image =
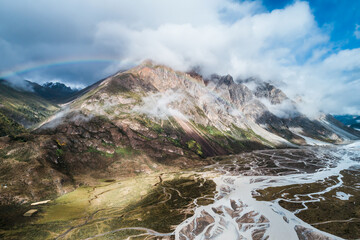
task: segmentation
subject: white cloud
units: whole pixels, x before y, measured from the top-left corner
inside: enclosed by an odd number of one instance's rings
[[[359,49],[335,51],[329,39],[329,27],[320,28],[317,23],[307,2],[297,1],[283,8],[269,12],[263,7],[261,1],[201,0],[151,0],[128,1],[124,0],[77,0],[56,2],[44,0],[32,1],[19,1],[0,2],[0,21],[9,23],[0,30],[0,35],[8,35],[0,44],[0,48],[6,49],[13,60],[15,51],[26,60],[54,58],[65,55],[86,56],[105,56],[119,60],[122,64],[112,66],[107,69],[109,74],[121,69],[135,65],[144,59],[152,59],[180,70],[186,70],[193,66],[201,66],[205,74],[230,74],[237,78],[258,77],[265,81],[271,80],[278,83],[290,97],[302,99],[298,108],[313,117],[319,110],[340,113],[360,113],[359,59]],[[89,75],[85,79],[94,75],[89,68]],[[25,23],[23,30],[15,31]],[[15,42],[11,51],[8,45]],[[356,25],[355,37],[360,26]]]
[[[289,100],[288,99],[283,101],[279,104],[272,104],[269,100],[265,98],[260,98],[262,99],[259,99],[267,108],[270,112],[277,116],[281,118],[290,118],[298,116],[298,110],[294,104]]]
[[[229,73],[236,78],[258,77],[266,81],[271,80],[277,82],[291,98],[302,98],[299,108],[304,113],[314,117],[320,110],[328,112],[341,112],[351,109],[359,112],[360,97],[356,95],[348,96],[354,86],[350,86],[348,82],[358,64],[358,49],[346,50],[331,54],[330,48],[329,37],[317,24],[307,2],[298,1],[284,9],[267,12],[259,7],[252,7],[247,14],[242,12],[237,19],[230,22],[223,21],[218,2],[214,1],[209,6],[201,5],[208,17],[205,22],[203,17],[195,18],[190,22],[184,21],[174,22],[168,21],[166,16],[161,22],[162,12],[157,18],[158,22],[156,26],[131,27],[126,22],[116,21],[107,21],[97,24],[96,44],[105,44],[111,49],[116,49],[123,66],[130,66],[148,58],[171,66],[180,70],[186,70],[195,65],[201,66],[204,73],[209,74],[214,73],[225,74]],[[232,10],[250,3],[246,2],[236,4],[226,0]],[[260,3],[254,2],[255,6]]]
[[[295,98],[301,97],[302,101],[299,105],[301,111],[311,116],[315,116],[319,109],[331,113],[341,113],[360,114],[359,106],[360,96],[358,93],[360,89],[360,67],[358,63],[360,62],[360,49],[354,49],[352,50],[345,50],[332,54],[321,61],[307,63],[301,66],[295,66],[284,69],[284,73],[283,78],[287,85],[284,90],[290,97]]]
[[[155,27],[146,26],[141,28],[129,27],[128,22],[114,21],[107,21],[99,23],[96,35],[96,44],[105,44],[111,49],[116,49],[124,64],[133,64],[148,58],[170,65],[178,69],[185,70],[194,65],[201,65],[205,72],[210,74],[216,72],[222,74],[229,73],[236,76],[259,76],[266,79],[277,77],[280,65],[296,64],[297,59],[307,55],[312,48],[327,41],[327,36],[321,33],[315,22],[307,3],[303,2],[298,2],[282,10],[275,10],[271,13],[263,12],[256,14],[252,10],[247,14],[241,13],[239,18],[231,23],[221,20],[221,9],[218,5],[202,6],[206,14],[210,16],[205,23],[201,19],[196,19],[192,22],[182,21],[184,22],[173,23],[165,18],[162,23]],[[246,3],[234,5],[241,6]],[[161,18],[161,13],[157,19]]]
[[[173,90],[169,90],[162,93],[157,93],[147,96],[142,99],[144,105],[140,106],[136,106],[132,111],[145,114],[154,117],[162,119],[166,119],[171,116],[178,117],[182,119],[187,119],[185,115],[183,114],[172,105],[176,102],[180,102],[183,97],[182,93],[171,91]]]
[[[354,36],[357,38],[355,39],[360,39],[360,25],[358,24],[356,24],[355,27]]]

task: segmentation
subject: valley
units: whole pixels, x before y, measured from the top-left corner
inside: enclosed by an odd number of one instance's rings
[[[7,83],[1,82],[0,98],[5,102],[0,109],[2,118],[0,144],[0,238],[6,239],[244,239],[308,239],[359,238],[358,178],[359,150],[357,145],[360,133],[344,125],[329,114],[322,113],[316,118],[310,118],[299,111],[296,102],[275,86],[257,79],[234,79],[229,75],[221,76],[214,74],[206,78],[195,72],[181,72],[152,61],[145,61],[141,64],[128,70],[118,72],[80,91],[74,91],[60,84],[47,84],[31,92],[12,88]],[[53,91],[60,94],[45,94]]]
[[[154,174],[142,175],[122,180],[104,179],[92,186],[81,186],[74,191],[51,201],[47,204],[37,207],[40,212],[30,218],[22,216],[24,210],[35,206],[25,206],[14,214],[17,219],[21,219],[19,223],[15,221],[10,224],[2,221],[2,227],[6,227],[0,233],[3,238],[10,239],[92,239],[101,234],[106,239],[110,237],[122,238],[142,236],[162,236],[172,236],[175,226],[193,214],[193,209],[197,206],[204,205],[212,202],[215,192],[215,183],[210,179],[211,172],[206,178],[200,173],[189,171],[182,172],[165,172]],[[2,218],[6,217],[2,211]]]
[[[88,186],[81,186],[74,191],[52,200],[44,205],[34,206],[27,205],[19,209],[11,224],[2,222],[1,236],[6,239],[172,239],[241,239],[241,236],[250,239],[261,239],[267,236],[274,240],[286,235],[288,239],[320,239],[355,238],[359,236],[359,211],[357,202],[360,195],[358,186],[360,155],[360,148],[332,147],[308,147],[301,149],[273,150],[264,150],[213,159],[214,163],[204,167],[173,172],[165,171],[118,180],[114,179],[103,179]],[[40,211],[30,218],[21,216],[29,208],[35,208]]]

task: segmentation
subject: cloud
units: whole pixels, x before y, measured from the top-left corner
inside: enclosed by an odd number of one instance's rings
[[[145,114],[154,117],[162,119],[166,119],[171,116],[176,117],[183,119],[187,119],[188,118],[173,106],[173,104],[182,100],[183,98],[183,94],[169,90],[163,93],[157,93],[144,97],[142,100],[144,104],[141,106],[136,106],[132,111]]]
[[[37,128],[42,129],[53,129],[66,122],[73,122],[77,123],[90,121],[94,116],[93,114],[89,114],[87,115],[81,112],[76,111],[71,109],[69,106],[65,106],[59,111],[44,122]]]
[[[33,87],[29,82],[25,81],[21,78],[17,76],[12,76],[12,77],[7,79],[4,83],[13,88],[19,91],[33,92],[34,91]]]
[[[98,23],[96,38],[97,43],[105,43],[112,49],[122,50],[119,54],[122,64],[139,62],[146,58],[150,58],[170,65],[178,69],[185,70],[195,65],[200,65],[206,73],[210,74],[216,72],[222,74],[229,73],[236,76],[258,76],[264,78],[277,77],[275,66],[295,64],[300,59],[309,54],[312,48],[327,41],[328,37],[320,32],[306,2],[298,2],[282,10],[275,10],[270,13],[265,12],[253,15],[251,13],[230,23],[221,21],[217,8],[213,10],[213,15],[218,16],[218,19],[211,19],[206,24],[165,22],[157,27],[131,28],[126,23],[113,21]],[[262,68],[258,69],[260,64]]]
[[[265,98],[262,98],[258,100],[263,103],[266,106],[269,111],[278,117],[283,118],[292,118],[298,116],[298,110],[294,104],[291,100],[287,99],[283,101],[279,104],[272,104],[269,100]]]
[[[283,73],[283,80],[288,84],[283,87],[286,93],[293,99],[301,99],[299,106],[300,110],[310,116],[315,116],[319,110],[332,113],[345,113],[360,114],[359,106],[360,96],[358,93],[360,89],[360,67],[358,64],[360,61],[360,49],[353,49],[351,50],[343,50],[328,56],[322,60],[313,62],[310,61],[303,65],[286,68]]]
[[[360,25],[358,24],[356,24],[355,27],[354,36],[357,38],[355,39],[360,39]]]
[[[169,0],[140,0],[136,1],[116,0],[97,1],[93,0],[68,0],[57,2],[42,0],[32,1],[20,0],[18,1],[1,1],[0,6],[0,21],[8,24],[0,26],[0,50],[8,61],[0,61],[0,71],[24,63],[63,59],[114,59],[113,63],[95,63],[91,66],[79,63],[44,68],[21,75],[33,79],[54,79],[81,84],[88,84],[116,71],[133,66],[145,59],[151,59],[170,66],[178,70],[186,70],[195,66],[200,66],[204,74],[230,74],[237,78],[258,77],[265,81],[271,81],[281,88],[292,98],[301,99],[298,106],[301,111],[314,117],[319,111],[339,113],[360,113],[359,76],[359,49],[338,50],[330,40],[329,29],[318,25],[307,2],[296,1],[282,9],[267,11],[260,1],[202,0],[185,0],[181,1]]]

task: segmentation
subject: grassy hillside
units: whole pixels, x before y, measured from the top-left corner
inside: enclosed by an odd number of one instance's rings
[[[8,135],[13,136],[26,132],[26,129],[21,125],[10,118],[9,118],[0,112],[0,136],[6,136]]]
[[[7,132],[21,132],[21,125],[26,128],[30,128],[44,120],[48,117],[56,112],[59,108],[58,106],[38,96],[31,92],[27,92],[15,89],[7,85],[5,81],[0,81],[0,116],[1,120],[0,121],[1,135],[3,135]]]

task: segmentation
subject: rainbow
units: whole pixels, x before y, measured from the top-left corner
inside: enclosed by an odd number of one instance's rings
[[[80,64],[104,63],[111,65],[110,64],[120,63],[121,62],[117,59],[111,58],[79,58],[75,59],[69,59],[55,60],[39,62],[25,64],[17,66],[13,69],[0,72],[0,78],[7,78],[28,73],[33,71],[60,66],[62,66]]]

